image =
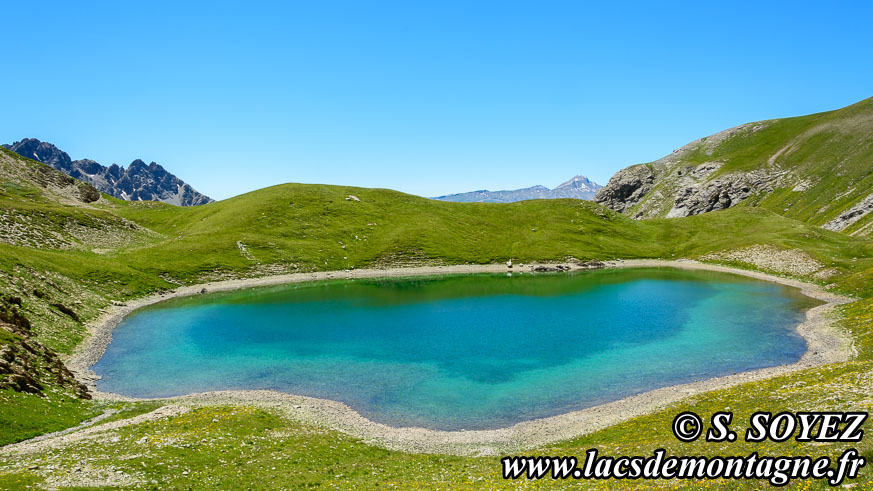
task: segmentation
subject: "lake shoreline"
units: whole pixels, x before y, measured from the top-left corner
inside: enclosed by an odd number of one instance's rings
[[[100,359],[111,341],[113,329],[134,310],[172,298],[239,289],[319,280],[488,273],[529,273],[531,265],[510,267],[504,264],[441,266],[300,273],[249,279],[228,280],[182,287],[172,292],[142,298],[111,307],[88,327],[88,336],[66,363],[78,380],[87,385],[97,400],[159,400],[188,406],[235,404],[277,409],[296,420],[326,426],[390,449],[421,453],[441,453],[463,455],[493,455],[524,450],[590,433],[656,410],[690,396],[747,382],[765,379],[799,370],[849,360],[854,351],[851,338],[835,326],[828,317],[834,306],[847,303],[853,299],[828,292],[818,285],[757,272],[687,260],[620,260],[603,263],[608,268],[671,268],[714,271],[735,274],[798,288],[805,295],[825,303],[807,310],[804,322],[797,326],[797,332],[806,340],[807,350],[796,363],[753,370],[705,380],[660,388],[604,404],[555,416],[521,422],[505,428],[489,430],[447,431],[418,428],[397,428],[368,420],[344,403],[266,390],[236,391],[216,391],[168,398],[138,399],[98,391],[95,384],[99,377],[89,368]],[[570,271],[581,271],[590,267],[569,264]],[[558,264],[543,265],[554,268]]]

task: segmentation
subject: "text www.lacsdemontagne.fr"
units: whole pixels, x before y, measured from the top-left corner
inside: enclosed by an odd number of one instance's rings
[[[504,479],[516,479],[523,478],[536,480],[548,477],[555,479],[586,479],[591,480],[614,479],[696,479],[757,479],[766,480],[778,487],[796,479],[827,479],[829,484],[837,486],[847,477],[854,478],[865,462],[855,449],[846,450],[836,461],[836,468],[831,468],[831,458],[824,456],[814,459],[810,457],[760,456],[755,452],[746,456],[721,457],[683,456],[667,456],[665,450],[659,448],[650,456],[600,457],[596,449],[586,451],[585,465],[578,468],[578,459],[574,457],[531,457],[521,456],[505,457],[501,460]]]

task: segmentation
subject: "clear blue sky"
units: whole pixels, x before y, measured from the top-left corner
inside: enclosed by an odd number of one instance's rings
[[[658,158],[694,139],[749,121],[830,110],[873,96],[873,2],[690,2],[686,3],[406,1],[318,2],[205,2],[181,7],[175,2],[2,2],[3,24],[0,34],[6,68],[0,82],[3,98],[0,138],[5,143],[31,136],[55,143],[76,158],[126,165],[135,158],[159,162],[204,193],[219,199],[281,182],[329,183],[391,188],[426,196],[480,189],[507,189],[539,184],[551,186],[580,173],[604,184],[618,168]]]

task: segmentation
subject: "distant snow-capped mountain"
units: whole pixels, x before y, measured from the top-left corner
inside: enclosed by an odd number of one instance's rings
[[[31,138],[26,138],[12,144],[2,146],[24,157],[41,162],[82,181],[89,183],[100,191],[120,199],[131,201],[160,201],[179,206],[191,206],[209,203],[213,200],[197,191],[180,179],[156,163],[146,164],[142,160],[136,159],[126,168],[113,164],[108,167],[90,159],[72,160],[69,155],[50,143]]]
[[[436,200],[459,202],[486,202],[505,203],[535,199],[549,199],[570,198],[584,200],[592,200],[595,194],[602,186],[582,175],[578,175],[552,189],[539,185],[521,189],[494,191],[482,190],[441,196],[432,198]]]

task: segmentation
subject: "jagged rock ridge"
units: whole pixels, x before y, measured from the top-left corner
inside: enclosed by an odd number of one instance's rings
[[[20,155],[46,164],[75,178],[90,184],[100,191],[120,199],[135,201],[160,201],[180,206],[193,206],[213,202],[210,198],[196,191],[189,185],[154,162],[147,164],[141,160],[135,160],[126,168],[113,164],[107,167],[93,160],[85,159],[73,161],[68,154],[50,143],[31,138],[27,138],[4,147]]]
[[[446,195],[433,198],[437,200],[459,202],[488,202],[505,203],[535,199],[550,199],[569,198],[585,200],[593,199],[596,191],[602,187],[581,174],[552,189],[539,185],[521,189],[494,191],[482,190],[464,193]]]

